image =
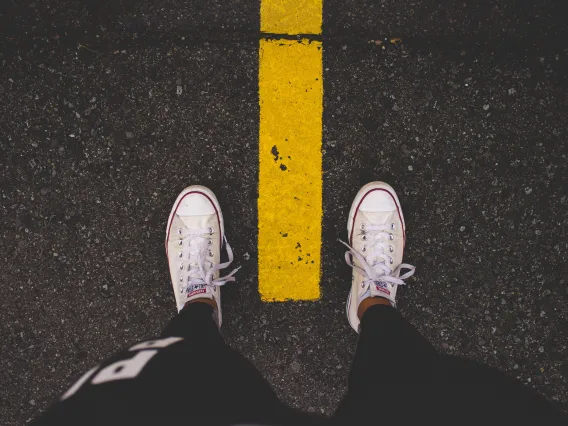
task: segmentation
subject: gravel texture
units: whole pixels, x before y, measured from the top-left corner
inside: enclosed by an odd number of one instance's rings
[[[86,370],[124,346],[157,335],[175,311],[163,245],[166,220],[175,197],[187,184],[209,185],[217,194],[225,214],[227,234],[235,250],[239,279],[224,290],[224,333],[228,341],[255,363],[286,402],[306,410],[331,414],[344,393],[357,338],[345,319],[344,305],[350,282],[350,270],[342,261],[343,248],[335,239],[346,236],[345,223],[352,198],[364,182],[381,179],[391,183],[400,194],[408,229],[406,260],[417,266],[417,273],[399,293],[399,309],[442,352],[469,357],[502,369],[568,409],[568,343],[567,240],[568,24],[561,20],[560,2],[490,1],[469,4],[449,1],[326,1],[324,9],[324,192],[322,300],[315,303],[262,304],[257,293],[256,205],[258,162],[258,2],[58,1],[4,3],[0,9],[0,255],[2,264],[0,310],[0,425],[20,425],[34,417]]]

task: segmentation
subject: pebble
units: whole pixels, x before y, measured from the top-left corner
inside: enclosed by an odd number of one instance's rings
[[[461,226],[460,229],[461,232],[464,232],[466,228],[465,226]]]
[[[178,85],[176,91],[176,93],[178,96],[182,94],[183,90],[182,86]]]
[[[532,188],[527,188],[529,187],[525,188],[525,193],[526,195],[530,195],[532,192]]]
[[[489,104],[485,104],[483,107],[483,110],[487,111],[488,109],[489,111],[490,106]]]
[[[508,94],[511,95],[515,94],[516,93],[516,89],[515,88],[512,88],[508,89]]]
[[[291,368],[295,373],[299,372],[301,368],[300,364],[296,361],[294,361],[293,363],[292,361]]]
[[[247,251],[243,256],[244,260],[247,260],[247,262],[250,258],[251,257],[249,253]]]
[[[543,346],[540,346],[538,349],[540,353],[544,353],[544,349],[545,350]]]
[[[409,165],[408,168],[409,171],[413,171],[413,166],[411,165]]]
[[[134,136],[135,135],[131,132],[126,132],[126,138],[128,139],[132,139]]]

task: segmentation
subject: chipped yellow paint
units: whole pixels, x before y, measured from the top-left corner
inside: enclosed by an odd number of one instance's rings
[[[320,269],[322,198],[322,160],[321,155],[323,92],[322,69],[322,46],[320,41],[276,39],[261,39],[259,49],[259,92],[260,114],[259,147],[259,197],[258,201],[259,231],[259,290],[264,301],[313,300],[320,298]],[[321,34],[323,0],[261,0],[261,32],[272,34]]]
[[[303,40],[260,40],[259,90],[260,114],[259,155],[260,162],[258,211],[259,223],[259,291],[264,301],[313,300],[320,298],[320,265],[322,202],[322,119],[323,97],[322,70],[322,42]]]
[[[267,33],[284,34],[321,34],[322,18],[323,0],[262,0],[260,9],[261,25],[261,32]]]

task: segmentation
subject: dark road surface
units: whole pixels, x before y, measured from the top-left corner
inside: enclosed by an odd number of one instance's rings
[[[190,184],[205,184],[216,192],[225,213],[226,229],[240,269],[236,282],[223,289],[224,333],[229,343],[252,360],[287,403],[309,411],[331,414],[346,390],[347,375],[357,340],[343,313],[352,273],[343,260],[343,248],[335,239],[345,237],[345,225],[351,201],[360,186],[370,180],[386,180],[399,192],[409,232],[405,260],[418,268],[415,277],[398,293],[399,309],[442,352],[461,355],[499,367],[568,409],[568,295],[566,258],[568,247],[568,25],[561,2],[498,0],[477,2],[423,1],[325,1],[324,6],[324,77],[322,299],[314,303],[261,303],[257,288],[258,73],[259,1],[49,1],[9,2],[0,5],[0,384],[0,425],[20,425],[34,417],[87,370],[121,348],[158,335],[175,310],[163,244],[167,218],[177,193]]]

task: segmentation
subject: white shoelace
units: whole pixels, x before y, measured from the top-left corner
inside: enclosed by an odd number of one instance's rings
[[[234,275],[240,268],[240,266],[223,277],[214,278],[214,274],[218,271],[227,267],[233,262],[233,252],[226,238],[224,240],[228,256],[228,261],[224,263],[214,264],[206,258],[212,256],[209,246],[211,243],[210,237],[213,231],[211,227],[207,229],[200,229],[188,230],[178,229],[178,234],[181,238],[181,243],[182,249],[179,255],[180,261],[179,267],[182,272],[180,274],[180,283],[182,286],[182,291],[185,286],[198,285],[221,286],[231,281],[235,281]]]
[[[370,225],[366,224],[362,234],[367,242],[364,247],[366,255],[361,254],[348,244],[341,240],[338,240],[349,249],[345,254],[345,258],[348,265],[361,271],[366,278],[363,282],[363,287],[374,282],[386,282],[395,285],[405,285],[404,280],[412,276],[415,271],[415,267],[409,264],[402,263],[397,268],[393,270],[386,265],[392,263],[392,258],[386,253],[391,252],[391,247],[387,241],[392,239],[392,235],[384,226]],[[361,266],[353,264],[351,256],[355,257]],[[400,273],[402,269],[408,269],[409,271],[400,277]]]

